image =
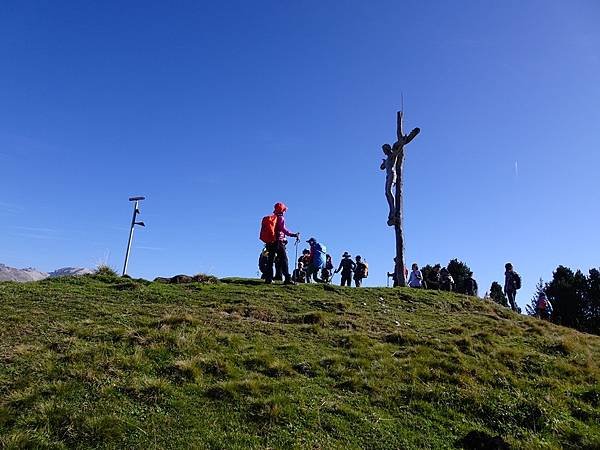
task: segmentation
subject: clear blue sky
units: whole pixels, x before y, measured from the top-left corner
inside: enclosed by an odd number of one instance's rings
[[[288,226],[306,237],[315,236],[329,247],[336,263],[344,250],[363,255],[371,265],[368,285],[384,285],[394,252],[394,234],[386,225],[387,207],[383,193],[384,175],[379,169],[382,143],[394,141],[396,111],[403,92],[407,130],[418,125],[423,131],[407,150],[405,189],[405,224],[407,263],[444,263],[455,256],[471,265],[484,293],[493,280],[502,280],[504,262],[511,260],[525,281],[518,303],[527,303],[539,276],[547,280],[558,263],[586,271],[599,264],[600,243],[598,197],[600,155],[600,4],[595,1],[491,1],[257,2],[104,2],[2,1],[0,8],[0,263],[50,270],[63,266],[91,266],[104,261],[121,270],[131,211],[129,195],[146,195],[141,217],[149,227],[137,230],[129,273],[141,277],[206,272],[222,276],[254,276],[261,243],[257,239],[260,218],[279,200],[289,205]]]

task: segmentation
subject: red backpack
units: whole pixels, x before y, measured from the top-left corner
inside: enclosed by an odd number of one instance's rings
[[[278,218],[278,216],[274,214],[267,216],[263,217],[261,224],[261,228],[259,237],[261,241],[267,244],[276,242],[276,235],[275,230]]]

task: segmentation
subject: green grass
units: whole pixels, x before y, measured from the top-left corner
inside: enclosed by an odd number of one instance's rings
[[[267,286],[255,280],[228,279],[220,283],[175,285],[119,278],[106,274],[73,278],[51,279],[29,284],[0,283],[0,448],[450,448],[473,429],[501,436],[514,448],[600,448],[600,338],[515,314],[490,302],[444,293],[407,289],[343,288],[319,285]]]

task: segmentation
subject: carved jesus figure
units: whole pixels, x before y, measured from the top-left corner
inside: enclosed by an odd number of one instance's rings
[[[388,219],[387,223],[389,226],[393,226],[395,222],[396,212],[395,197],[394,199],[393,188],[397,180],[396,165],[399,154],[402,149],[399,145],[394,149],[389,144],[385,144],[381,147],[386,156],[383,160],[380,169],[386,171],[385,192],[386,199],[388,203],[389,209]]]
[[[385,192],[386,199],[389,207],[389,211],[387,225],[392,226],[398,224],[401,217],[401,200],[395,197],[393,189],[401,175],[404,156],[404,146],[412,141],[420,132],[420,128],[415,128],[407,135],[403,135],[402,124],[402,112],[398,112],[397,135],[397,140],[392,146],[385,144],[381,147],[386,156],[381,163],[380,169],[386,171]]]

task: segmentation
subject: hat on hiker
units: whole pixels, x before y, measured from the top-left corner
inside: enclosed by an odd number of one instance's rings
[[[281,202],[279,202],[274,205],[274,213],[277,214],[282,214],[287,210],[287,206],[283,203]]]
[[[351,256],[346,250],[342,256],[343,258],[347,258],[351,257]]]
[[[318,241],[313,237],[312,237],[305,242],[309,243],[315,243]]]

